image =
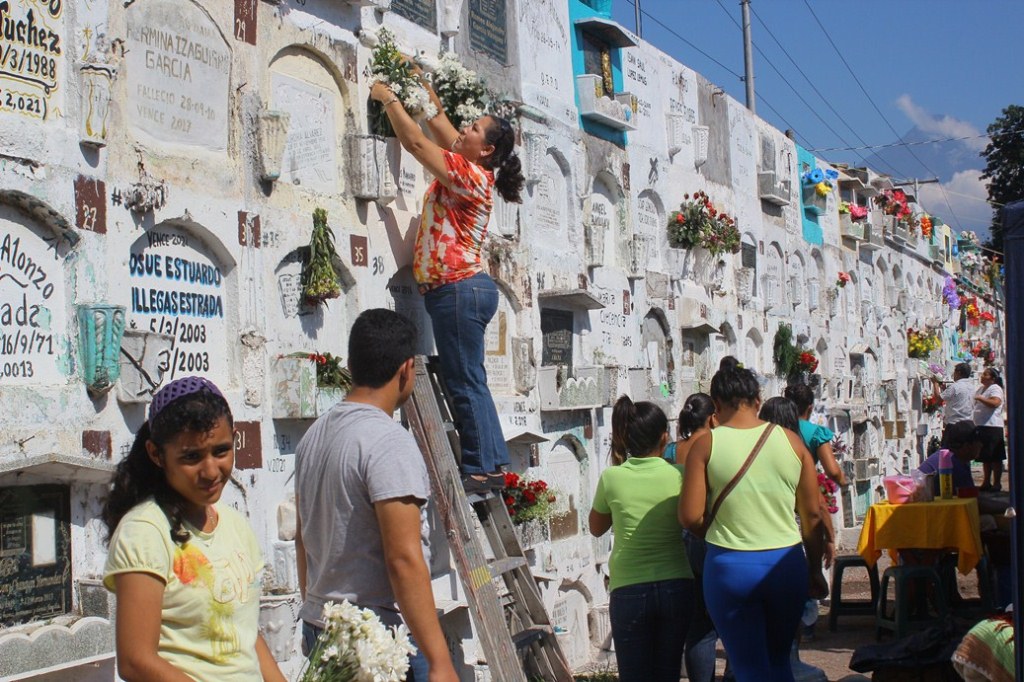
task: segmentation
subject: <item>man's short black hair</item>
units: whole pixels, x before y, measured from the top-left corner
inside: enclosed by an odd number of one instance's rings
[[[963,378],[970,378],[972,375],[971,365],[965,362],[960,362],[954,368],[953,375],[954,379]]]
[[[393,378],[403,363],[415,355],[417,343],[417,331],[415,325],[404,316],[391,310],[378,308],[365,311],[358,316],[351,330],[348,347],[349,365],[354,385],[371,388],[380,388]]]
[[[963,420],[947,426],[944,432],[942,446],[954,450],[963,446],[978,442],[982,440],[977,428],[973,421],[969,420]]]

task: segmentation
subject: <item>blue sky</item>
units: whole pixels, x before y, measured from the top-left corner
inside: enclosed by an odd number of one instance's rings
[[[794,128],[801,144],[816,149],[893,143],[916,127],[924,139],[981,135],[1007,104],[1024,104],[1024,0],[752,0],[752,30],[755,46],[754,67],[758,115],[781,129]],[[735,76],[744,72],[739,0],[639,0],[642,11],[642,38],[716,83],[741,102],[745,102],[744,84]],[[919,146],[912,148],[943,181],[942,185],[921,185],[920,199],[928,210],[965,229],[985,230],[992,214],[977,170],[985,163],[974,155],[984,147],[986,138],[974,138],[942,146],[940,159],[925,154]],[[926,172],[905,152],[877,170],[903,176]],[[634,0],[613,0],[613,18],[627,28],[635,29]],[[818,157],[862,165],[877,149],[856,152],[817,151]],[[829,41],[830,36],[870,96],[869,100]],[[819,92],[820,96],[783,52],[784,48]]]

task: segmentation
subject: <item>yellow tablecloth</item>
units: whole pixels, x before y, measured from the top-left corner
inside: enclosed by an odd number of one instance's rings
[[[967,574],[976,566],[982,554],[978,505],[976,498],[957,498],[948,500],[939,500],[895,505],[884,502],[871,505],[865,518],[859,539],[857,551],[869,565],[874,565],[883,549],[888,549],[895,559],[895,550],[903,548],[941,549],[950,548],[959,552],[958,569],[962,574]]]

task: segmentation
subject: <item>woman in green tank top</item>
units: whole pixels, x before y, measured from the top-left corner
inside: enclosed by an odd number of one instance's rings
[[[739,682],[771,680],[793,681],[790,651],[807,595],[824,596],[828,587],[819,569],[811,575],[807,566],[821,566],[821,522],[818,484],[813,460],[798,435],[759,419],[760,389],[756,376],[731,357],[726,357],[711,382],[710,394],[715,404],[719,426],[694,444],[687,459],[686,475],[678,509],[680,522],[691,531],[702,531],[707,508],[735,478],[731,491],[723,500],[706,533],[707,547],[703,584],[707,605]],[[762,447],[741,478],[736,477],[753,449],[769,428]],[[794,506],[800,513],[802,527],[798,530],[793,513]],[[800,536],[808,552],[805,558]]]

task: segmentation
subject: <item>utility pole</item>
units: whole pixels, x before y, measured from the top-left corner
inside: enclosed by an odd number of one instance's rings
[[[634,4],[635,12],[635,25],[636,33],[638,37],[642,37],[641,7],[641,0],[635,0]]]
[[[893,186],[914,186],[914,195],[915,199],[919,199],[919,186],[925,184],[935,184],[940,182],[939,178],[935,177],[936,178],[923,179],[915,178],[902,181],[893,181]]]
[[[750,10],[750,0],[741,0],[742,14],[742,24],[744,43],[745,80],[746,92],[746,105],[752,114],[756,112],[753,64],[753,57],[751,31]],[[638,6],[639,0],[636,1]]]

